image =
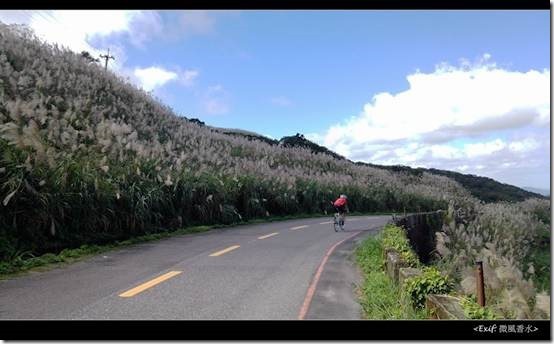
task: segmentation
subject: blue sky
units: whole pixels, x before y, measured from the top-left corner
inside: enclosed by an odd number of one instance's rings
[[[185,116],[198,118],[213,126],[246,129],[276,138],[299,132],[349,158],[377,163],[441,168],[487,176],[515,185],[549,188],[550,108],[550,11],[144,11],[39,11],[0,11],[0,21],[27,23],[48,40],[60,42],[77,51],[86,49],[97,55],[109,47],[117,58],[111,70],[127,77],[138,86],[149,89],[166,104]],[[100,32],[96,24],[100,19],[108,29]],[[397,126],[405,128],[398,133]]]
[[[443,61],[455,63],[461,58],[474,59],[485,53],[492,54],[496,62],[517,70],[549,68],[549,18],[547,12],[483,12],[343,11],[251,11],[232,16],[219,15],[213,33],[182,38],[174,41],[155,41],[143,50],[128,45],[129,64],[137,65],[158,64],[164,66],[175,64],[200,70],[199,86],[222,85],[229,93],[229,110],[225,115],[208,113],[198,102],[195,93],[176,84],[169,84],[157,93],[162,97],[166,96],[177,111],[197,117],[213,125],[248,129],[276,137],[293,134],[298,130],[305,133],[321,131],[345,117],[356,115],[363,104],[378,92],[399,92],[407,87],[406,75],[416,70],[432,71],[435,65]],[[273,104],[270,99],[279,97],[290,101],[290,105]],[[161,17],[174,16],[176,13],[163,13]]]

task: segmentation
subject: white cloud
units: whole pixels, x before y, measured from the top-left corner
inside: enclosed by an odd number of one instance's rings
[[[172,80],[176,80],[179,76],[174,72],[166,70],[160,67],[148,67],[146,68],[137,68],[134,70],[134,74],[140,82],[142,87],[147,91],[151,91],[155,88],[160,87]]]
[[[28,24],[30,20],[31,15],[31,11],[13,10],[0,10],[0,21],[1,21],[6,24]]]
[[[188,88],[193,87],[200,73],[198,70],[192,69],[187,69],[183,70],[179,67],[175,67],[172,69],[166,68],[162,66],[151,66],[147,67],[135,67],[134,69],[122,68],[119,73],[129,78],[130,81],[147,91],[151,91],[161,87],[170,82],[176,82]]]
[[[184,27],[191,33],[203,33],[212,32],[215,21],[213,14],[205,11],[185,11],[180,14],[176,12],[162,20],[161,15],[156,11],[117,10],[0,10],[0,21],[9,24],[26,24],[34,31],[37,36],[49,43],[55,43],[78,53],[85,50],[95,57],[106,54],[109,48],[110,55],[116,58],[108,61],[108,68],[148,91],[158,88],[171,81],[179,81],[184,87],[192,87],[199,76],[199,71],[195,69],[183,69],[178,66],[167,67],[153,66],[145,68],[138,66],[128,66],[125,42],[129,42],[138,48],[145,48],[145,44],[154,38],[165,37],[167,31],[171,31],[171,18],[185,21]],[[100,63],[105,64],[103,59]]]
[[[163,36],[164,30],[163,20],[157,12],[153,11],[139,11],[134,16],[129,26],[129,38],[133,44],[144,48],[145,43],[155,37],[159,37]]]
[[[202,104],[204,109],[207,113],[212,115],[223,114],[227,113],[230,109],[229,104],[230,94],[222,85],[218,84],[219,85],[210,86],[205,93],[202,98]]]
[[[531,151],[537,149],[540,145],[540,143],[536,140],[532,138],[531,138],[526,139],[521,141],[513,142],[509,145],[510,150],[517,153],[523,153]]]
[[[190,69],[186,69],[181,75],[179,79],[184,86],[189,87],[193,86],[194,83],[199,74],[199,70]]]
[[[229,108],[227,104],[222,100],[218,99],[209,99],[205,101],[204,106],[205,111],[209,114],[223,114],[228,112]]]
[[[209,11],[203,10],[187,10],[182,12],[180,18],[181,28],[185,34],[206,34],[213,33],[215,29],[215,18]]]
[[[549,124],[550,110],[549,96],[550,90],[550,74],[549,70],[521,72],[499,69],[493,64],[482,64],[478,63],[468,67],[453,67],[445,64],[441,65],[432,73],[417,72],[408,76],[409,89],[403,92],[392,94],[384,92],[374,96],[372,101],[364,106],[364,112],[344,123],[335,125],[329,129],[324,140],[325,145],[333,147],[346,138],[351,138],[356,142],[390,141],[417,137],[423,139],[441,132],[453,132],[452,137],[462,137],[465,131],[480,133],[506,127],[506,118],[518,125],[542,125]],[[519,118],[523,115],[526,120],[522,122]]]
[[[455,169],[460,171],[461,172],[466,172],[464,171],[468,170],[469,166],[467,165],[462,165],[455,168]]]
[[[292,101],[288,98],[284,96],[278,96],[270,99],[271,103],[278,106],[285,107],[290,106],[292,105]]]
[[[152,25],[155,16],[150,12],[119,10],[56,10],[38,11],[26,10],[24,11],[0,11],[0,20],[9,23],[27,24],[34,30],[37,35],[48,42],[62,45],[76,52],[86,50],[97,55],[108,47],[91,46],[90,41],[96,39],[122,33],[128,33],[131,38],[141,37],[143,41],[156,25]],[[144,30],[145,25],[149,30]]]
[[[499,151],[506,147],[506,143],[499,139],[489,142],[470,144],[465,144],[464,149],[465,156],[471,159],[478,156],[485,156],[490,155]]]
[[[321,143],[323,136],[317,133],[308,133],[304,136],[309,140],[316,143]]]
[[[457,149],[451,146],[445,145],[431,145],[430,148],[433,157],[440,159],[452,159],[460,156],[460,151]]]
[[[49,43],[55,43],[78,53],[85,50],[95,57],[106,53],[110,48],[110,54],[115,56],[115,60],[110,60],[108,67],[118,72],[122,72],[126,58],[123,42],[128,41],[137,46],[143,47],[145,42],[162,32],[162,22],[160,17],[156,12],[150,11],[108,10],[32,10],[6,11],[2,10],[0,14],[0,20],[8,24],[26,24],[34,31],[37,36]]]
[[[204,10],[180,10],[178,11],[165,11],[162,22],[160,38],[171,41],[180,40],[184,38],[189,38],[193,36],[203,36],[215,34],[218,21],[226,17],[230,18],[237,17],[239,11]]]
[[[509,144],[499,138],[493,140],[474,143],[467,143],[459,147],[455,147],[448,144],[436,145],[428,145],[415,142],[385,145],[381,145],[371,157],[369,161],[390,164],[402,164],[425,161],[426,166],[433,161],[437,163],[448,161],[463,161],[470,162],[478,159],[489,159],[493,156],[513,156],[513,153],[529,153],[543,147],[537,140],[531,139],[526,139],[518,141],[514,141]],[[455,166],[456,170],[461,166]],[[466,170],[468,165],[461,165],[466,166]]]
[[[537,177],[532,168],[543,170],[541,177],[544,183],[548,183],[549,162],[550,90],[550,70],[511,71],[497,66],[491,59],[490,54],[485,54],[477,61],[472,63],[463,59],[459,67],[443,63],[437,66],[434,71],[426,73],[419,71],[407,76],[408,89],[395,94],[384,92],[375,95],[370,102],[364,105],[361,113],[331,127],[323,133],[310,134],[315,141],[351,159],[380,164],[398,164],[449,169],[495,177],[514,183],[518,180],[527,180],[525,175]]]

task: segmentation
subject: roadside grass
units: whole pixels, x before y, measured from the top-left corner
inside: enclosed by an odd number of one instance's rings
[[[76,262],[92,256],[119,248],[141,243],[158,240],[172,236],[204,232],[214,228],[209,226],[198,226],[175,230],[177,231],[158,233],[145,235],[109,244],[99,245],[83,245],[78,248],[66,249],[57,254],[47,253],[36,257],[27,252],[20,253],[8,261],[0,262],[0,280],[5,279],[12,278],[27,272],[36,271],[45,271],[62,265]]]
[[[545,291],[550,295],[551,285],[551,232],[550,227],[539,233],[539,236],[533,245],[529,255],[525,259],[523,266],[527,266],[528,264],[532,264],[534,271],[532,274],[527,273],[525,277],[531,277],[532,280],[537,292]]]
[[[536,287],[537,291],[545,291],[550,295],[551,285],[551,255],[549,246],[542,246],[532,253],[531,260],[533,264],[535,271],[533,275],[533,282]]]
[[[398,286],[393,283],[384,271],[382,243],[382,237],[379,235],[367,238],[356,250],[356,256],[357,262],[363,273],[363,283],[359,291],[360,295],[360,302],[366,319],[384,320],[389,319],[428,319],[426,310],[414,310],[411,306],[407,297]]]
[[[159,240],[175,236],[205,232],[216,229],[282,221],[295,219],[310,218],[331,217],[333,214],[298,214],[296,215],[280,216],[255,219],[238,223],[224,225],[222,224],[207,226],[197,226],[184,228],[172,231],[154,233],[140,236],[121,241],[117,241],[113,243],[100,245],[83,245],[78,248],[66,249],[57,254],[52,253],[48,253],[38,256],[34,256],[29,252],[19,252],[13,255],[12,258],[6,261],[0,261],[0,280],[11,278],[30,272],[37,272],[49,270],[53,268],[83,260],[92,256],[117,249],[136,244]],[[393,213],[350,213],[349,216],[391,215]]]

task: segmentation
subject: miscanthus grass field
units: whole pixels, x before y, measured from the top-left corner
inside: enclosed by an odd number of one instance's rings
[[[300,214],[320,214],[330,211],[329,202],[340,193],[348,193],[350,210],[356,212],[408,212],[450,209],[448,222],[438,242],[443,269],[456,276],[460,286],[469,285],[471,276],[466,270],[477,259],[486,258],[490,268],[490,287],[498,301],[498,309],[503,310],[514,304],[521,305],[514,316],[535,316],[535,305],[544,301],[546,296],[539,292],[550,289],[550,265],[537,251],[550,237],[550,204],[548,200],[531,199],[518,203],[482,203],[451,178],[425,172],[417,175],[359,165],[324,154],[317,154],[307,149],[286,147],[226,134],[188,120],[121,77],[71,51],[41,41],[27,27],[0,24],[0,226],[0,261],[9,261],[25,255],[34,256],[87,245],[101,244],[198,225],[229,224],[259,218]],[[546,272],[548,283],[535,276]]]

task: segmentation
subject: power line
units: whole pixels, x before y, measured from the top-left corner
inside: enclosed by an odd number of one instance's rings
[[[44,11],[40,11],[40,10],[30,14],[30,16],[31,20],[29,21],[30,25],[32,19],[39,19],[36,17],[34,17],[34,13],[35,14],[43,20],[46,25],[63,28],[66,26],[62,23],[56,18],[53,16],[52,12]],[[56,44],[60,47],[63,47],[64,45],[61,41],[55,40],[52,38],[46,37],[48,36],[43,33],[37,32],[37,34],[41,35],[44,40],[49,41]]]
[[[52,14],[45,11],[37,11],[36,14],[40,17],[47,23],[51,25],[53,24],[55,25],[56,24],[60,26],[63,26],[63,24],[56,19]]]

